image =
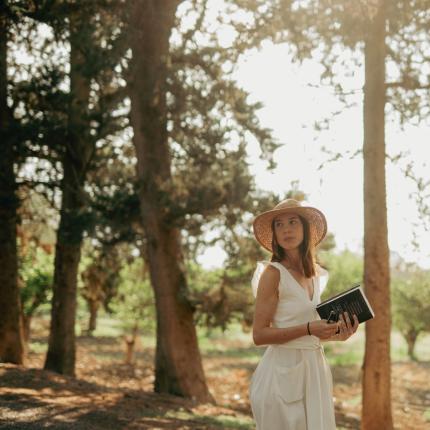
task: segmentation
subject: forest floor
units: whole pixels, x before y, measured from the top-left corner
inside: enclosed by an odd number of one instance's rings
[[[255,368],[261,351],[239,342],[226,339],[218,341],[217,348],[203,352],[203,362],[210,390],[217,404],[198,404],[192,401],[172,396],[152,393],[154,347],[144,348],[140,347],[133,365],[124,364],[124,352],[121,340],[113,337],[78,337],[76,379],[41,370],[45,353],[41,351],[30,351],[26,366],[0,365],[0,429],[68,429],[86,430],[135,429],[178,429],[187,430],[254,429],[248,397],[249,380]],[[392,363],[392,394],[395,428],[401,430],[430,429],[430,362],[414,362],[406,361]],[[361,399],[360,368],[357,364],[332,366],[334,381],[335,406],[338,429],[359,429]],[[39,344],[46,344],[46,338],[39,339]]]

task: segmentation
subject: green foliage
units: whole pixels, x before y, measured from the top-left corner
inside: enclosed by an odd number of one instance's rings
[[[176,14],[176,23],[170,41],[166,86],[167,120],[166,128],[171,159],[169,168],[172,175],[168,179],[152,184],[156,190],[159,204],[164,208],[166,225],[183,229],[183,239],[190,261],[197,254],[199,245],[205,246],[206,230],[211,232],[211,240],[223,242],[232,238],[227,232],[235,227],[244,229],[246,221],[244,214],[252,213],[257,196],[254,180],[248,169],[246,148],[250,139],[254,139],[259,143],[263,157],[267,160],[269,168],[273,166],[273,152],[277,146],[270,130],[262,126],[257,115],[262,106],[250,100],[250,95],[237,85],[234,75],[234,62],[246,48],[233,43],[228,49],[219,43],[218,27],[209,16],[207,2],[202,0],[181,2]],[[240,24],[240,18],[232,11],[226,8],[225,12],[232,26]]]
[[[123,250],[120,246],[108,246],[96,247],[93,242],[92,245],[86,240],[83,249],[83,261],[81,273],[81,278],[82,282],[80,292],[83,297],[88,303],[92,302],[96,302],[103,305],[108,312],[111,299],[117,294],[118,287],[120,280],[120,268],[124,260],[122,252],[130,249]]]
[[[248,330],[252,322],[253,301],[248,274],[248,268],[238,266],[235,268],[219,269],[207,271],[194,264],[190,266],[188,271],[189,283],[189,299],[194,305],[196,309],[196,322],[200,325],[206,327],[209,331],[214,328],[219,327],[224,331],[232,323],[239,321],[242,325],[243,329]]]
[[[252,324],[254,303],[251,286],[251,280],[258,261],[268,259],[268,254],[257,242],[252,234],[252,225],[253,215],[273,207],[280,199],[273,194],[248,197],[249,210],[253,213],[245,216],[239,211],[235,211],[220,219],[220,223],[216,225],[220,232],[219,242],[223,244],[227,257],[224,268],[212,271],[205,271],[193,263],[189,263],[188,271],[190,290],[189,296],[191,301],[196,307],[197,311],[196,316],[199,323],[209,328],[219,327],[225,330],[231,323],[240,322],[244,331],[249,331]]]
[[[323,292],[322,299],[323,300],[348,288],[354,284],[362,281],[363,277],[363,257],[346,250],[338,254],[330,252],[322,252],[318,255],[322,265],[329,273],[329,278],[327,286]]]
[[[21,301],[24,315],[31,317],[41,306],[48,302],[50,298],[53,279],[53,256],[45,252],[40,248],[33,247],[28,249],[27,253],[21,258],[20,277],[22,281],[22,285],[20,289]]]
[[[155,309],[153,292],[149,280],[149,276],[141,259],[137,259],[130,263],[125,265],[121,270],[117,296],[112,301],[111,308],[113,313],[119,320],[122,328],[125,333],[129,333],[136,329],[142,332],[152,331],[155,327]]]
[[[143,241],[139,222],[139,208],[134,181],[136,160],[128,127],[129,106],[125,102],[125,82],[130,55],[127,51],[127,25],[123,15],[127,10],[121,0],[77,3],[50,2],[34,5],[14,29],[14,45],[34,57],[31,67],[21,63],[12,54],[10,68],[18,71],[12,78],[11,93],[20,141],[28,143],[22,157],[32,156],[31,164],[36,167],[37,175],[27,178],[29,182],[40,178],[38,185],[59,206],[51,188],[59,187],[63,168],[61,161],[70,134],[79,132],[85,145],[94,148],[89,159],[82,162],[86,165],[85,206],[76,223],[79,227],[84,224],[88,234],[102,241]],[[273,166],[272,153],[276,146],[269,131],[259,124],[257,113],[261,106],[249,101],[249,94],[238,87],[233,77],[233,62],[246,47],[235,43],[227,50],[218,43],[217,29],[208,20],[205,0],[183,3],[177,12],[177,22],[171,41],[167,88],[168,122],[167,127],[172,163],[172,182],[160,184],[159,199],[165,207],[167,222],[183,229],[190,241],[202,235],[204,226],[210,223],[222,225],[242,222],[242,215],[253,203],[254,184],[246,162],[246,144],[250,137],[257,139],[262,149],[262,156]],[[80,48],[85,59],[78,71],[86,79],[91,80],[88,106],[83,106],[81,120],[68,131],[68,113],[76,95],[70,92],[70,36]],[[231,26],[240,26],[241,22],[232,11],[225,9]],[[124,218],[130,219],[131,223],[122,223]],[[77,32],[73,23],[80,25]],[[224,237],[221,229],[218,238]],[[247,7],[238,3],[239,9]],[[45,24],[42,32],[40,22]]]
[[[119,31],[122,2],[108,0],[97,2],[34,2],[13,26],[10,33],[10,54],[8,59],[10,99],[14,120],[12,133],[16,136],[18,157],[21,163],[27,163],[29,168],[21,170],[20,175],[27,184],[45,195],[54,207],[58,210],[60,200],[58,194],[65,167],[78,170],[83,169],[83,175],[75,173],[80,182],[86,182],[86,176],[92,171],[91,181],[96,179],[95,171],[100,166],[107,165],[106,160],[114,155],[114,149],[110,141],[127,127],[127,114],[119,112],[125,97],[124,81],[120,79],[122,68],[118,65],[125,53],[124,34]],[[67,211],[75,215],[73,223],[69,219],[69,226],[76,229],[69,236],[77,236],[83,226],[87,230],[96,225],[98,212],[89,208],[94,193],[89,185],[85,192],[77,192],[85,207],[75,211]],[[26,55],[32,61],[23,61]],[[83,184],[74,184],[79,188]]]
[[[415,359],[414,349],[416,340],[421,333],[426,331],[430,331],[430,272],[411,265],[406,265],[402,269],[398,268],[394,269],[392,275],[391,292],[393,323],[405,339],[408,345],[408,353],[411,359]]]
[[[188,421],[195,423],[200,426],[204,427],[209,426],[214,430],[219,429],[251,430],[255,428],[254,422],[252,418],[247,416],[232,416],[220,414],[215,417],[202,415],[191,413],[187,411],[180,410],[178,411],[170,411],[164,416],[167,418],[172,418],[176,420],[179,420],[185,423]]]

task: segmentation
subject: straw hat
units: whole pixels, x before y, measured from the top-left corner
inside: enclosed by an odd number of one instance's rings
[[[254,234],[258,242],[266,249],[272,253],[272,238],[273,234],[272,229],[272,222],[275,217],[282,214],[289,213],[300,215],[308,221],[310,226],[311,240],[314,245],[320,243],[325,236],[327,231],[327,225],[325,216],[322,212],[315,208],[307,206],[302,206],[299,201],[292,199],[287,199],[277,204],[273,209],[272,209],[261,214],[256,217],[253,223]]]

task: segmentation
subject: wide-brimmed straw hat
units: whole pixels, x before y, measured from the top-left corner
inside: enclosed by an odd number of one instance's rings
[[[307,206],[302,206],[300,201],[293,199],[287,199],[277,204],[274,208],[259,215],[254,219],[253,226],[254,234],[258,242],[266,249],[272,253],[272,239],[273,235],[272,226],[273,219],[277,216],[282,214],[289,213],[295,214],[303,217],[309,222],[311,241],[315,246],[322,241],[326,234],[327,230],[327,223],[324,214],[319,210],[313,207]]]

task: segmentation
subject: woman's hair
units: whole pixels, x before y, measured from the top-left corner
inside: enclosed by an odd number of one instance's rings
[[[299,246],[299,251],[304,271],[304,275],[308,278],[315,276],[315,255],[314,257],[315,250],[313,245],[310,239],[310,227],[309,223],[305,217],[299,216],[301,222],[303,227],[303,240]],[[274,262],[279,262],[283,260],[286,256],[285,250],[279,245],[276,239],[274,224],[275,224],[274,219],[272,222],[272,249],[273,251],[271,261]]]

